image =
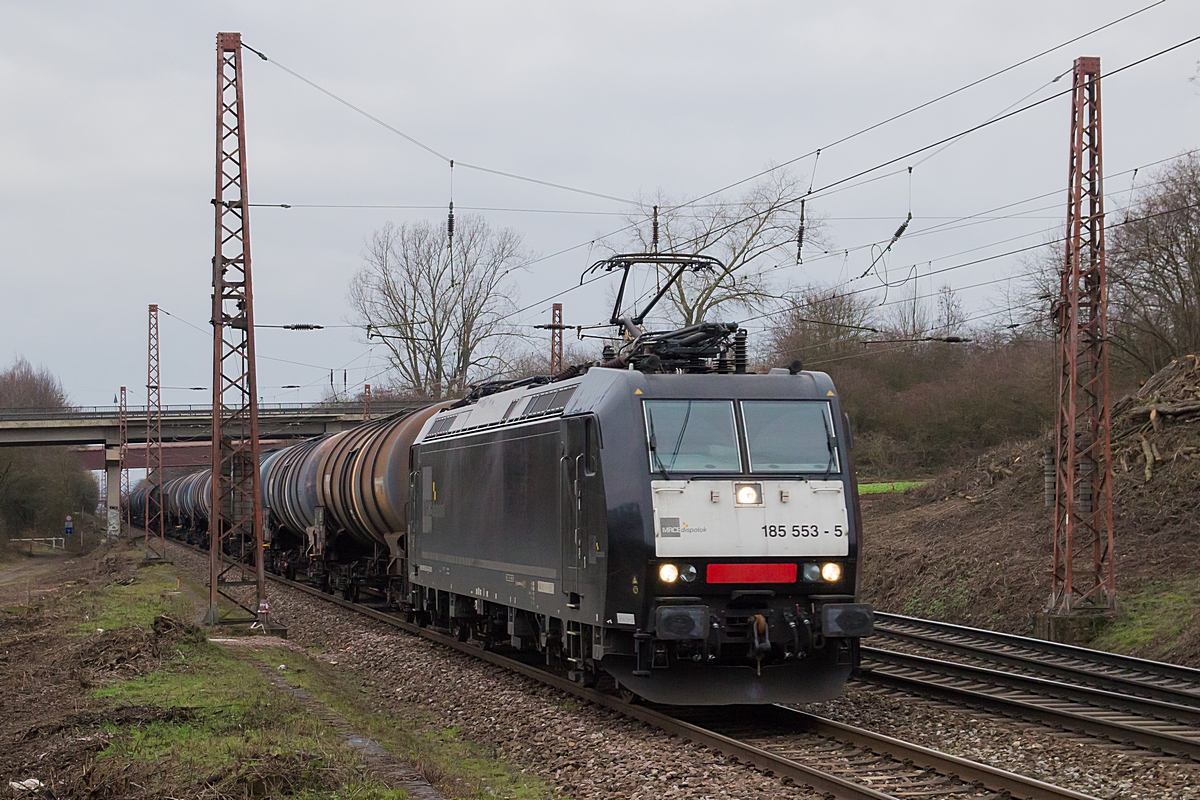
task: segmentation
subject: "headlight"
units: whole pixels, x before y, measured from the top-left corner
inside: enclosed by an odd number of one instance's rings
[[[761,493],[759,484],[746,483],[746,484],[735,484],[735,500],[737,505],[761,505]]]
[[[673,583],[679,578],[679,570],[674,564],[667,563],[661,565],[659,569],[659,576],[660,580],[666,583]]]
[[[802,572],[803,580],[810,582],[816,582],[820,580],[822,572],[820,565],[813,563],[805,563],[802,568]]]
[[[842,568],[840,564],[831,562],[823,564],[821,570],[821,575],[824,580],[831,583],[839,581],[842,575]]]
[[[697,569],[692,565],[688,564],[683,566],[679,571],[679,579],[686,583],[690,583],[696,580],[697,576]]]

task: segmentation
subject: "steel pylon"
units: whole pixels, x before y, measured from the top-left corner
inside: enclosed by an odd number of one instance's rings
[[[215,239],[212,272],[213,379],[212,506],[209,523],[210,567],[208,624],[258,623],[266,627],[269,611],[265,589],[263,555],[263,517],[259,474],[258,401],[255,361],[254,325],[243,86],[241,33],[219,33],[217,37],[216,176],[214,199]],[[221,597],[233,603],[224,611],[218,606]],[[233,559],[230,565],[223,564],[223,553]]]
[[[127,390],[125,386],[121,386],[119,393],[118,426],[119,430],[119,471],[120,475],[119,494],[119,501],[122,515],[121,521],[127,530],[130,526],[130,510],[129,506],[130,484],[128,461],[128,419]]]
[[[160,367],[159,310],[157,304],[150,304],[148,326],[148,364],[147,383],[146,480],[147,484],[146,505],[146,521],[144,533],[144,557],[148,560],[161,560],[165,558],[165,523],[162,492],[162,427]]]
[[[1116,605],[1110,432],[1111,424],[1108,367],[1107,294],[1105,255],[1101,120],[1100,58],[1082,57],[1074,61],[1067,217],[1066,252],[1060,275],[1060,295],[1053,309],[1057,330],[1057,358],[1059,373],[1055,455],[1056,461],[1052,591],[1047,611],[1061,615],[1084,609],[1114,609]]]
[[[564,370],[562,303],[554,303],[552,307],[550,375],[557,375]]]

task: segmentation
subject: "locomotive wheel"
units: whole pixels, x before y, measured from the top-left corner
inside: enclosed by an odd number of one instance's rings
[[[471,625],[467,622],[460,622],[455,625],[454,632],[456,637],[459,642],[467,642],[471,637]]]
[[[639,703],[641,698],[631,690],[618,682],[616,694],[621,703],[629,705],[635,705]]]

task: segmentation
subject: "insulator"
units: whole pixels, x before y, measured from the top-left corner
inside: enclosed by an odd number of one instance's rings
[[[447,225],[448,238],[452,240],[454,235],[455,224],[455,220],[453,208],[453,203],[452,200],[449,204],[449,209]]]
[[[659,246],[659,230],[658,207],[656,204],[653,208],[652,231],[652,252],[657,253]]]
[[[736,332],[734,340],[734,374],[742,374],[746,372],[747,364],[747,334],[745,329],[741,329]]]
[[[801,203],[800,220],[797,235],[797,247],[796,264],[802,264],[802,249],[804,240],[805,228],[805,200],[801,199]]]

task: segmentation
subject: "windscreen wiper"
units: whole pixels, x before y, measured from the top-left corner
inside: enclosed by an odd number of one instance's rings
[[[653,415],[651,408],[647,404],[646,411],[647,419],[649,430],[649,448],[651,453],[658,468],[662,473],[664,480],[669,480],[667,470],[658,454]]]
[[[687,427],[690,416],[692,401],[687,401],[687,407],[675,445],[671,455],[671,463],[673,467],[677,459]]]
[[[821,414],[827,437],[827,446],[829,453],[829,458],[824,476],[824,480],[828,481],[834,467],[836,459],[836,438],[829,420],[823,409]]]

